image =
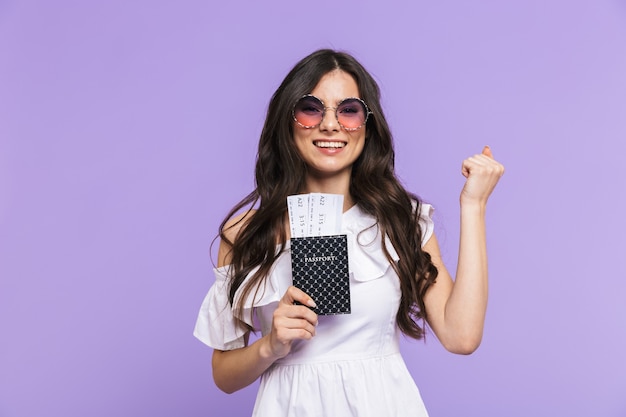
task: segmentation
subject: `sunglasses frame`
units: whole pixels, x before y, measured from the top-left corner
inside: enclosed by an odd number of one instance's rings
[[[336,107],[326,106],[323,100],[311,94],[305,94],[296,101],[293,106],[292,111],[292,117],[295,122],[301,127],[307,129],[312,129],[317,127],[323,122],[327,109],[333,109],[334,111],[337,122],[343,129],[349,132],[357,131],[366,125],[370,115],[373,114],[369,109],[366,103],[362,99],[355,97],[347,97],[341,100]],[[306,97],[311,97],[319,101],[322,105],[323,110],[322,115],[320,122],[312,126],[308,126],[304,125],[298,121],[295,115],[295,110],[298,103],[303,99],[308,98]],[[338,117],[337,110],[346,100],[356,100],[360,102],[364,107],[365,111],[365,117],[363,123],[359,126],[355,128],[347,128],[340,122]]]

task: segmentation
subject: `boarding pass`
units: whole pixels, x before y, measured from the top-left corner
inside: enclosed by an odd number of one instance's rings
[[[287,201],[291,234],[293,238],[336,235],[341,233],[341,221],[343,210],[343,195],[339,194],[315,193],[288,196]]]

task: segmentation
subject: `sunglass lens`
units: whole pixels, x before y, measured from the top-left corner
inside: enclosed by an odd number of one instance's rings
[[[300,99],[296,104],[294,108],[294,116],[297,122],[306,127],[315,127],[320,123],[323,117],[324,110],[324,106],[316,97],[307,96]]]
[[[360,127],[365,123],[367,112],[363,102],[357,99],[350,98],[341,102],[337,109],[337,116],[339,123],[347,129],[356,129]]]

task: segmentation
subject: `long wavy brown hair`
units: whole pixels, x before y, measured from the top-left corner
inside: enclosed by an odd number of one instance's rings
[[[350,74],[356,82],[361,96],[372,112],[367,122],[364,149],[352,167],[350,193],[356,204],[376,219],[381,232],[382,247],[391,265],[399,277],[402,295],[396,318],[397,325],[407,335],[420,340],[424,335],[424,323],[427,318],[423,299],[427,290],[437,277],[437,271],[429,255],[421,249],[422,231],[419,224],[419,210],[414,209],[414,203],[421,204],[419,198],[405,189],[395,175],[393,139],[380,104],[380,91],[376,82],[358,61],[347,53],[324,49],[310,54],[294,66],[271,98],[259,143],[255,172],[255,189],[232,208],[220,226],[220,239],[230,246],[231,266],[230,273],[229,300],[233,305],[235,295],[248,275],[253,274],[241,290],[240,300],[244,300],[252,291],[255,300],[259,291],[263,292],[265,280],[274,263],[283,251],[287,238],[285,226],[287,211],[286,196],[304,192],[307,167],[296,147],[293,136],[292,108],[297,99],[312,91],[324,75],[338,69]],[[238,222],[244,222],[232,242],[225,234],[227,222],[237,213],[246,208],[256,208]],[[399,261],[395,263],[387,251],[385,243],[387,236],[399,256]],[[243,317],[243,305],[234,306],[236,316]]]

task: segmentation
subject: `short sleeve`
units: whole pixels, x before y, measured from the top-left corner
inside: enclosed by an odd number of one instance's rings
[[[429,204],[421,203],[419,211],[419,223],[422,233],[422,242],[421,240],[422,248],[432,236],[434,232],[434,223],[432,219],[432,216],[434,212],[434,207]]]
[[[228,267],[214,268],[216,280],[209,290],[202,303],[196,322],[194,332],[194,336],[207,345],[215,349],[222,350],[230,350],[244,347],[245,343],[244,338],[246,330],[239,325],[238,320],[234,317],[231,304],[228,299],[228,282],[227,275]]]

